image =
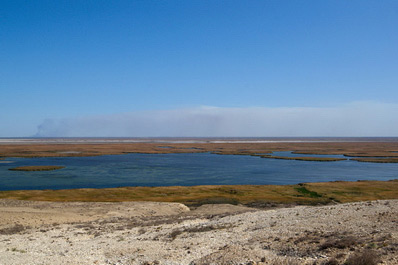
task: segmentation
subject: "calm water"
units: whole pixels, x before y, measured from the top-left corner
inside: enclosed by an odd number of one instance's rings
[[[134,154],[88,157],[46,158],[8,158],[0,163],[0,190],[35,189],[95,188],[129,186],[153,186],[227,184],[294,184],[302,182],[318,182],[340,180],[352,181],[361,180],[388,180],[398,178],[398,164],[359,163],[355,161],[317,162],[270,159],[249,156],[233,155],[218,155],[207,153],[197,154]],[[43,172],[30,172],[8,171],[9,168],[29,165],[61,165],[67,168],[59,170]],[[274,155],[293,156],[288,152],[275,152]],[[341,156],[331,156],[327,157],[343,157]]]

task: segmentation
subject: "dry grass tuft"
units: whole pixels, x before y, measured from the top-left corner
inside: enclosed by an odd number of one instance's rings
[[[357,253],[351,254],[344,264],[347,265],[377,265],[380,261],[379,255],[374,251],[370,250],[368,250],[366,251],[361,253]]]
[[[9,235],[18,234],[26,230],[29,227],[26,227],[22,225],[18,224],[15,224],[14,226],[6,228],[0,229],[0,235]]]
[[[352,247],[360,243],[360,240],[352,236],[345,236],[347,237],[337,238],[331,238],[327,239],[327,241],[320,245],[319,248],[321,250],[329,249],[330,248],[343,249]]]
[[[229,228],[232,226],[224,225],[202,225],[204,226],[191,227],[183,229],[177,229],[173,230],[169,236],[173,241],[178,235],[179,235],[183,233],[195,233],[208,232],[210,231],[224,229]]]

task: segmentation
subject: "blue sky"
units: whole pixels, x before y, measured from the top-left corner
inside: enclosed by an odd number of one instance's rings
[[[222,136],[398,136],[397,108],[398,100],[398,1],[355,1],[231,1],[22,1],[0,1],[0,137],[47,136]],[[294,131],[305,120],[323,120],[334,128],[350,128],[333,131],[316,129],[322,125],[313,123],[305,129]],[[248,119],[259,125],[243,132],[237,128]],[[244,114],[231,135],[231,125],[238,112]],[[338,118],[345,117],[345,113],[358,113],[342,123]],[[364,132],[364,126],[377,126],[380,130]],[[82,120],[86,124],[96,124],[79,131]],[[362,125],[353,125],[360,116]],[[171,121],[175,129],[166,128]],[[284,110],[292,114],[287,119]],[[111,125],[119,130],[108,130]],[[272,114],[275,119],[264,118]]]

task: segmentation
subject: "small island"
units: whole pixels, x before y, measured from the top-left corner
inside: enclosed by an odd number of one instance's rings
[[[46,165],[48,166],[23,166],[19,167],[11,168],[8,170],[17,171],[49,171],[61,169],[66,168],[63,166],[50,166]]]
[[[309,161],[325,162],[342,161],[346,160],[348,159],[342,158],[324,157],[286,157],[282,156],[264,155],[260,155],[260,157],[265,158],[279,159],[290,160]]]
[[[366,158],[351,158],[351,160],[354,160],[360,162],[380,163],[398,163],[398,158],[396,157],[386,157],[382,158],[374,157],[368,157]]]

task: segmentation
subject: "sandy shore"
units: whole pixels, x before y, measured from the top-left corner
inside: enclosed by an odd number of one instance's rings
[[[194,210],[177,203],[137,202],[109,203],[65,203],[0,200],[0,264],[206,264],[341,264],[363,258],[383,261],[379,264],[398,264],[398,200],[365,202],[316,207],[312,206],[302,206],[265,211],[241,206],[223,205],[204,205]]]

